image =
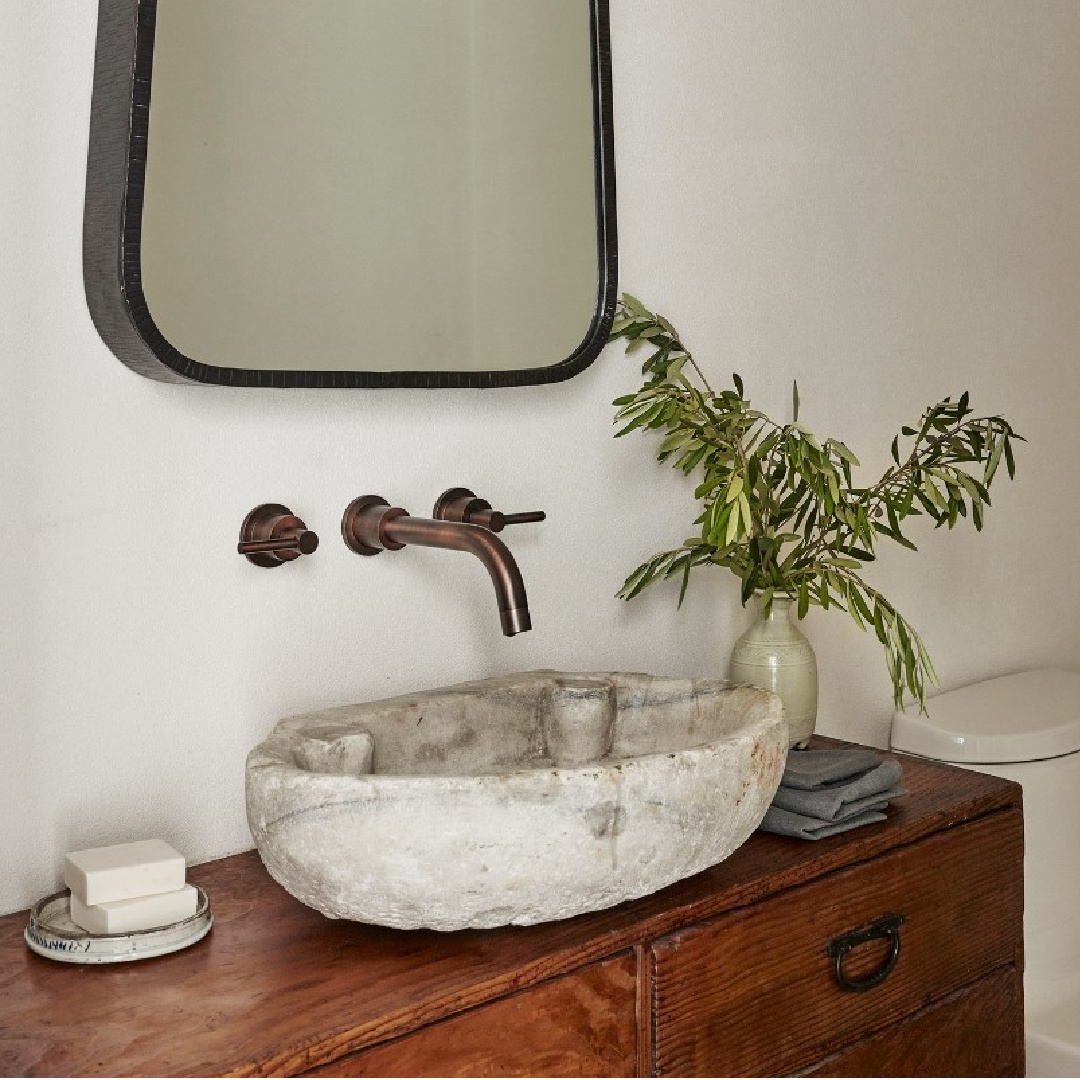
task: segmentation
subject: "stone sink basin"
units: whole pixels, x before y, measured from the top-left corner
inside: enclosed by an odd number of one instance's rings
[[[270,874],[295,897],[328,916],[404,928],[456,929],[543,922],[607,907],[657,890],[720,862],[745,841],[760,822],[780,781],[789,741],[779,698],[769,692],[710,679],[676,679],[629,673],[571,673],[541,670],[284,719],[249,755],[246,769],[248,819],[257,847]]]

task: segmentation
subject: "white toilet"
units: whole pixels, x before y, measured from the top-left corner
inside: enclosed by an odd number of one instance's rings
[[[1017,781],[1023,786],[1025,827],[1025,1004],[1028,1076],[1080,1076],[1080,675],[1059,669],[1041,669],[992,679],[939,695],[927,702],[929,716],[920,716],[916,705],[894,715],[891,743],[894,750],[950,763]]]

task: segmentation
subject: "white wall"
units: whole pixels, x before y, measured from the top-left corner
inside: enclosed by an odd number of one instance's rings
[[[636,366],[611,349],[584,375],[561,386],[501,392],[259,392],[155,385],[126,371],[95,337],[81,293],[80,217],[96,5],[90,0],[2,0],[0,13],[0,365],[0,495],[6,516],[0,587],[0,912],[26,905],[56,884],[64,850],[158,834],[200,861],[250,846],[242,809],[243,755],[280,715],[535,665],[718,674],[747,618],[722,572],[697,580],[681,613],[668,587],[626,606],[611,596],[635,561],[688,533],[690,488],[653,463],[648,439],[611,442],[609,399],[633,385]],[[1016,486],[999,488],[985,534],[927,534],[921,554],[892,553],[871,574],[923,632],[947,686],[1043,662],[1079,666],[1075,423],[1080,279],[1080,4],[1034,0],[771,3],[764,0],[612,0],[623,285],[673,318],[715,374],[738,369],[761,404],[781,412],[797,375],[809,424],[847,440],[873,469],[884,464],[891,434],[931,399],[969,387],[979,408],[1004,411],[1028,437]],[[422,514],[445,486],[469,485],[508,509],[545,507],[550,519],[510,537],[529,588],[536,630],[513,640],[499,637],[492,589],[468,556],[412,549],[363,561],[336,539],[339,513],[353,496],[375,491]],[[888,736],[889,685],[877,644],[833,612],[807,620],[822,672],[820,730],[881,744]],[[242,514],[264,499],[289,502],[325,540],[316,557],[270,572],[254,569],[232,551]]]

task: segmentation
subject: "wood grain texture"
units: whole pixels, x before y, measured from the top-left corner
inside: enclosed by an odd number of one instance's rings
[[[72,967],[30,954],[22,938],[26,913],[0,918],[0,1075],[295,1075],[610,956],[869,859],[958,824],[1020,806],[1020,787],[996,778],[914,759],[903,761],[909,793],[889,810],[889,821],[816,843],[758,834],[719,866],[639,901],[562,922],[529,927],[452,933],[404,932],[327,919],[293,899],[269,879],[254,852],[193,868],[189,877],[208,892],[215,915],[215,928],[202,943],[169,957],[101,968]]]
[[[973,985],[927,1007],[914,1016],[821,1062],[817,1067],[801,1075],[839,1077],[851,1076],[902,1077],[1001,1077],[1026,1075],[1023,1041],[1023,1003],[1019,992],[1022,976],[1015,967],[1008,966]]]
[[[785,1075],[803,1069],[825,1056],[1012,961],[1022,936],[1023,824],[1020,812],[1011,811],[940,834],[868,863],[850,868],[777,898],[668,937],[654,946],[655,1058],[658,1075]],[[835,938],[890,913],[901,913],[907,918],[900,931],[901,951],[896,967],[882,984],[864,993],[849,993],[838,986],[826,947]],[[886,949],[880,942],[859,946],[846,970],[859,978],[881,966]]]
[[[348,1077],[636,1076],[637,1062],[636,1013],[636,963],[633,953],[627,953],[434,1025],[407,1036],[310,1071],[309,1076]]]

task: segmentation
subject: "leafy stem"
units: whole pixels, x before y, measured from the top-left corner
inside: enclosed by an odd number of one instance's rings
[[[751,407],[739,375],[732,376],[733,388],[716,392],[670,322],[624,293],[610,336],[625,341],[628,352],[645,350],[640,390],[616,399],[617,438],[637,429],[661,435],[657,457],[688,475],[697,475],[698,533],[678,547],[652,556],[630,574],[617,595],[629,600],[659,580],[681,577],[679,604],[683,602],[692,570],[702,565],[721,565],[740,577],[742,603],[757,593],[766,610],[778,594],[796,598],[800,619],[811,606],[841,608],[862,629],[872,629],[884,649],[897,706],[908,692],[924,709],[926,682],[937,683],[933,666],[920,636],[885,596],[865,582],[860,571],[877,558],[877,540],[882,536],[914,551],[917,547],[902,530],[908,517],[925,516],[950,529],[967,516],[980,531],[990,502],[989,490],[1002,460],[1011,479],[1015,474],[1013,442],[1022,439],[1001,415],[973,417],[967,392],[925,408],[916,427],[905,426],[891,443],[893,463],[874,484],[860,488],[852,477],[859,460],[840,439],[820,440],[799,421],[798,387],[793,388],[793,421],[783,425]],[[913,439],[910,449],[901,454],[900,439]]]

